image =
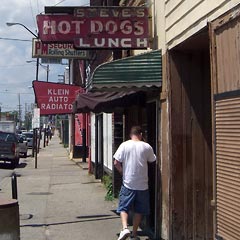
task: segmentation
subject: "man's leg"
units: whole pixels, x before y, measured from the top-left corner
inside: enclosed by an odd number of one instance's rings
[[[149,199],[149,192],[148,190],[145,190],[141,191],[137,191],[135,200],[134,205],[135,213],[133,221],[133,236],[136,237],[137,237],[137,231],[142,219],[142,216],[145,215],[149,215],[150,210]]]
[[[135,213],[133,221],[133,232],[132,233],[135,238],[137,235],[137,231],[142,219],[142,214],[136,213]]]
[[[127,213],[123,211],[120,213],[123,230],[124,229],[128,227],[128,213]]]
[[[123,211],[120,214],[122,223],[122,227],[123,227],[121,232],[120,232],[118,240],[126,240],[130,235],[130,230],[128,228],[128,223],[127,225],[128,219],[128,213]]]
[[[134,191],[123,186],[122,186],[119,197],[119,205],[117,211],[119,213],[120,213],[122,225],[123,228],[121,232],[120,233],[118,240],[126,240],[130,235],[130,231],[128,228],[128,212],[134,200],[135,195],[135,191]]]

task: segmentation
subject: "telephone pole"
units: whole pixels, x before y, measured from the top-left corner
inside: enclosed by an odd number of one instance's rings
[[[21,96],[19,92],[18,95],[18,108],[19,114],[18,112],[19,118],[19,127],[21,128],[22,125],[21,122],[22,124],[21,119]]]

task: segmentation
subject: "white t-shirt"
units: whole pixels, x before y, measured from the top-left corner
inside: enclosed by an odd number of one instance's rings
[[[114,159],[122,163],[123,169],[123,182],[124,186],[130,189],[135,190],[148,190],[148,167],[147,163],[156,161],[156,157],[151,146],[147,143],[140,141],[129,140],[122,143],[114,155]]]

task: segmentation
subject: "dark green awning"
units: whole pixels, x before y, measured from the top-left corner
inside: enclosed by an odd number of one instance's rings
[[[94,72],[90,81],[89,86],[89,91],[116,91],[125,89],[127,90],[140,89],[150,89],[157,88],[161,87],[162,81],[162,60],[161,51],[157,50],[138,55],[117,60],[100,65]]]

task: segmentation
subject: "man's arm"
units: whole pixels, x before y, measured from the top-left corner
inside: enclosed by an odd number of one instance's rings
[[[123,171],[121,162],[117,161],[119,160],[114,160],[114,165],[116,169],[117,169],[120,174],[122,174]]]
[[[149,152],[148,156],[149,154],[148,158],[148,162],[151,163],[155,162],[156,160],[156,155],[155,155],[152,147],[150,145]]]

